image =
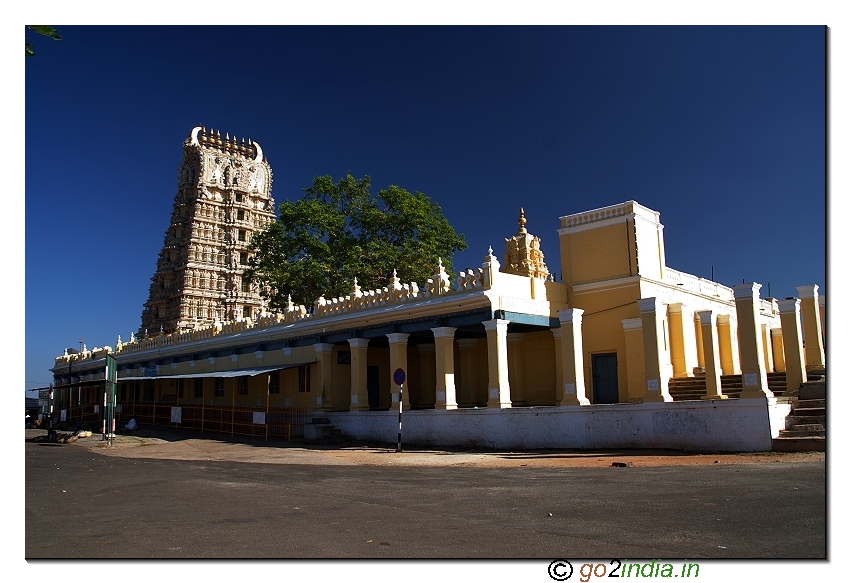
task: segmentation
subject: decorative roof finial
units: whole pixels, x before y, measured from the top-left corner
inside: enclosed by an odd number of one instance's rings
[[[525,234],[527,231],[525,225],[527,224],[527,220],[525,216],[524,210],[521,206],[520,215],[518,221],[520,227],[519,232],[521,234]]]

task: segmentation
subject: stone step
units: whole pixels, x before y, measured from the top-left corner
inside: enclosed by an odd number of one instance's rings
[[[786,427],[786,429],[781,431],[793,432],[804,431],[817,431],[825,434],[825,427],[823,424],[815,423],[798,423],[800,424],[795,424],[790,427]]]
[[[825,437],[780,437],[772,440],[772,447],[773,451],[784,452],[821,451],[825,451],[825,446],[826,442]]]
[[[826,390],[825,383],[820,382],[818,383],[805,383],[800,386],[798,397],[803,400],[816,399],[826,399]]]
[[[798,399],[797,403],[795,404],[795,408],[825,408],[825,399]]]
[[[825,429],[816,425],[810,426],[800,426],[796,426],[794,429],[780,430],[779,437],[809,437],[818,436],[825,437],[826,435]],[[802,427],[816,427],[813,429],[802,429]]]
[[[790,429],[799,425],[803,425],[816,424],[825,427],[826,423],[826,416],[805,416],[797,417],[792,414],[786,417],[785,421],[786,429]]]
[[[825,408],[823,407],[802,408],[798,407],[794,407],[792,413],[794,417],[800,417],[825,416]]]

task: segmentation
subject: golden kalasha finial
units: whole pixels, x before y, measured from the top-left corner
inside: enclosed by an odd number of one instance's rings
[[[521,206],[520,215],[518,221],[520,228],[519,233],[523,234],[527,232],[525,225],[527,224],[527,220],[525,216],[524,210]]]

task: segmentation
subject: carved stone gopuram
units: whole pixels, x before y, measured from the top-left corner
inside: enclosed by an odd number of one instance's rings
[[[213,323],[255,317],[265,310],[256,284],[250,284],[242,277],[248,262],[248,245],[253,233],[275,220],[275,202],[271,196],[272,172],[259,143],[226,135],[223,140],[219,132],[196,126],[184,144],[184,154],[178,176],[178,186],[171,219],[151,282],[149,297],[142,312],[140,334],[151,335],[186,330]]]
[[[506,245],[505,264],[501,267],[502,272],[529,277],[545,279],[549,278],[549,271],[544,261],[540,238],[528,233],[526,226],[527,222],[523,208],[521,208],[518,221],[519,231],[513,237],[505,239]]]

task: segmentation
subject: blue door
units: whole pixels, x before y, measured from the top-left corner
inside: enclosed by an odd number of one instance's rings
[[[606,354],[596,354],[592,355],[593,404],[604,404],[619,403],[619,398],[617,364],[617,353],[608,353]]]

